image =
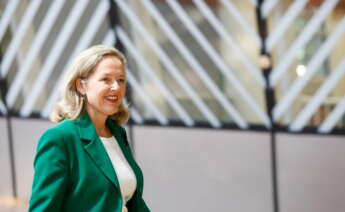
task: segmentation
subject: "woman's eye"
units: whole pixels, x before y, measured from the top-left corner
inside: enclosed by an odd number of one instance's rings
[[[120,83],[125,83],[125,79],[118,79],[117,81]]]

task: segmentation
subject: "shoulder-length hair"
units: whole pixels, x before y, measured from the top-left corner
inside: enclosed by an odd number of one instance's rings
[[[68,73],[64,81],[62,89],[62,95],[61,99],[55,106],[53,110],[50,115],[50,120],[56,123],[60,122],[65,119],[74,120],[80,117],[82,113],[86,111],[85,109],[86,101],[84,97],[78,92],[76,84],[77,79],[84,79],[89,77],[95,70],[97,66],[105,57],[110,56],[114,56],[121,60],[125,67],[127,62],[123,54],[118,50],[112,47],[102,45],[98,45],[89,48],[79,54],[75,59],[68,69]],[[128,107],[122,102],[119,108],[118,112],[109,117],[117,124],[121,125],[128,121],[129,117]]]

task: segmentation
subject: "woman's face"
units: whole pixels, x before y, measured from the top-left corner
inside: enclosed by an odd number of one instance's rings
[[[86,95],[87,102],[86,105],[86,109],[90,116],[101,118],[105,118],[118,112],[119,107],[121,104],[125,96],[126,88],[126,76],[124,64],[121,61],[121,60],[114,56],[107,56],[97,65],[95,71],[85,80],[80,80],[76,83],[80,85],[78,89],[82,94]]]

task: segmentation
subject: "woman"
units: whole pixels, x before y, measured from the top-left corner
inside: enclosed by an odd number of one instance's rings
[[[34,212],[43,211],[53,212],[58,211],[82,212],[86,211],[99,212],[143,212],[150,211],[142,198],[143,188],[143,174],[132,156],[124,128],[119,125],[126,123],[129,116],[128,111],[123,102],[126,89],[126,74],[125,70],[126,60],[120,52],[112,47],[102,46],[94,46],[81,53],[70,67],[61,102],[56,106],[50,118],[59,124],[44,133],[38,144],[34,165],[35,171],[29,210]]]

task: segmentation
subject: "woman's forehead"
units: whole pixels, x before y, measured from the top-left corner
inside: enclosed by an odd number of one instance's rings
[[[125,69],[124,65],[120,59],[114,56],[108,56],[101,60],[100,62],[96,67],[95,71],[97,74],[108,75],[112,75],[116,74],[117,75],[121,75],[121,74],[125,75]]]

